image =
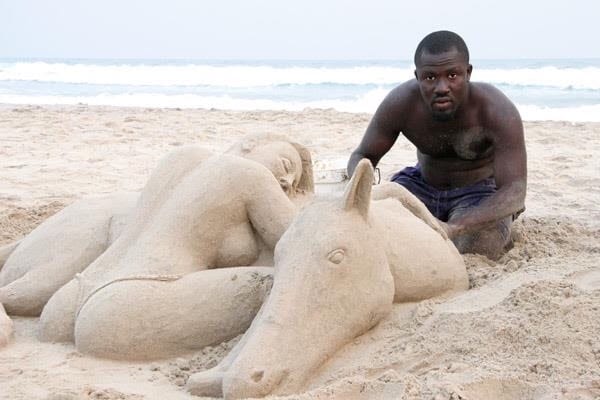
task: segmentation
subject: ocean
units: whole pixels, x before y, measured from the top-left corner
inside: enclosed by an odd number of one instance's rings
[[[413,61],[254,61],[158,60],[0,59],[0,104],[77,104],[152,107],[233,109],[238,110],[301,110],[305,108],[332,108],[340,111],[373,113],[380,102],[393,87],[413,77]],[[517,106],[524,120],[600,121],[600,59],[561,59],[554,60],[471,60],[474,67],[471,81],[481,81],[493,84],[505,93]]]

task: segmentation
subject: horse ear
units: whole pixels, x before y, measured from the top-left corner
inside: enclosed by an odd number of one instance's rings
[[[342,206],[344,210],[348,211],[354,209],[358,210],[361,215],[366,219],[367,218],[371,199],[371,193],[373,181],[373,167],[368,159],[362,159],[358,164],[350,181],[346,187],[345,193],[344,193]]]

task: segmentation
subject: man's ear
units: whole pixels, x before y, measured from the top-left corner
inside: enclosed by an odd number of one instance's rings
[[[414,71],[415,78],[418,80],[418,76],[416,68]]]
[[[472,71],[473,68],[471,64],[468,64],[467,71],[467,81],[470,81],[470,78]]]

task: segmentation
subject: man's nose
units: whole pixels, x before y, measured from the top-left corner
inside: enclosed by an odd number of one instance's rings
[[[446,94],[450,91],[449,86],[447,80],[443,79],[438,79],[436,83],[435,89],[434,89],[436,94]]]

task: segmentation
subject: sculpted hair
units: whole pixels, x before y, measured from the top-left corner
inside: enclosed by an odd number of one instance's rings
[[[469,52],[465,42],[459,35],[453,32],[444,30],[442,31],[438,31],[431,33],[424,37],[418,45],[414,57],[414,62],[417,67],[420,65],[420,59],[423,52],[425,51],[431,54],[439,54],[450,50],[454,47],[461,54],[463,55],[466,63],[469,63]]]

